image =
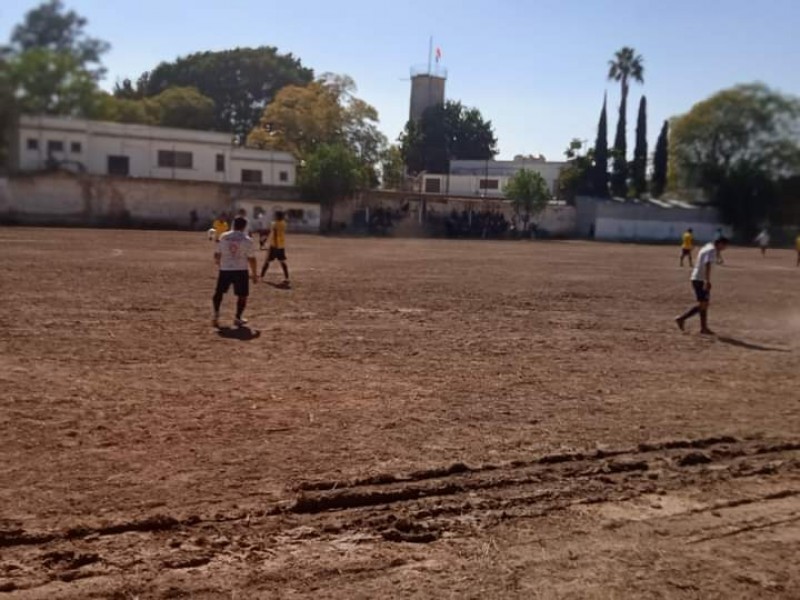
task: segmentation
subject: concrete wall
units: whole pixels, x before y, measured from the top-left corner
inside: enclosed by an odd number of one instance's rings
[[[98,175],[109,174],[109,157],[127,157],[130,178],[157,178],[188,181],[211,181],[223,183],[241,183],[243,169],[260,172],[262,185],[293,187],[296,183],[296,161],[290,154],[232,146],[229,134],[130,124],[112,123],[57,117],[22,116],[15,137],[15,170],[29,172],[42,171],[48,167],[49,158],[59,163],[64,169]],[[159,151],[187,152],[193,156],[191,168],[167,168],[159,165]],[[217,156],[222,156],[222,168],[218,169]],[[60,144],[61,150],[52,150],[52,143]]]
[[[683,231],[692,227],[697,240],[701,241],[713,239],[718,228],[722,228],[726,236],[731,234],[730,228],[720,225],[717,210],[707,207],[682,208],[676,207],[663,207],[647,203],[620,202],[579,198],[576,204],[578,209],[577,232],[581,235],[588,235],[588,230],[593,226],[595,239],[615,241],[655,241],[664,242],[678,240]]]
[[[267,226],[275,217],[275,212],[279,210],[286,212],[287,226],[288,232],[309,233],[319,233],[320,227],[321,209],[319,203],[294,201],[267,200],[244,197],[235,201],[234,206],[236,210],[243,208],[247,211],[248,218],[257,219],[259,214],[263,214],[262,220]]]
[[[7,222],[98,225],[155,225],[169,227],[188,227],[191,223],[190,213],[196,211],[198,218],[197,227],[204,228],[219,213],[232,211],[237,200],[249,197],[253,201],[297,202],[300,198],[296,189],[253,187],[212,183],[79,175],[61,172],[15,176],[0,181],[0,219]]]
[[[689,219],[678,221],[636,220],[599,217],[596,224],[596,239],[614,241],[646,241],[677,242],[685,230],[689,228],[693,229],[695,239],[699,242],[705,242],[713,240],[719,226],[715,223],[699,223]],[[723,231],[728,237],[731,233],[729,228],[723,227]]]

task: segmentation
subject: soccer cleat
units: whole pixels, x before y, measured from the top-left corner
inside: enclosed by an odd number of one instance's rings
[[[713,331],[707,328],[705,329],[701,329],[700,334],[703,335],[715,335]]]
[[[234,321],[234,325],[237,327],[241,327],[245,326],[248,322],[248,320],[242,317],[240,318],[236,318]]]
[[[674,318],[678,328],[682,331],[686,330],[685,329],[685,321],[680,317]]]

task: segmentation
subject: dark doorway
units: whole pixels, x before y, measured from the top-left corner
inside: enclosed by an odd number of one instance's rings
[[[129,176],[129,157],[125,156],[118,156],[110,155],[108,158],[108,175]]]

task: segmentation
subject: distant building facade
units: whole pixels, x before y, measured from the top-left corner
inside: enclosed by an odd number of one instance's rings
[[[480,160],[455,160],[451,162],[449,174],[420,174],[421,193],[428,194],[497,198],[503,197],[505,188],[510,178],[523,169],[533,171],[542,175],[551,194],[555,195],[558,176],[567,163],[563,162],[548,162],[543,158],[520,157],[510,161]]]
[[[46,116],[21,116],[12,147],[12,169],[16,171],[41,171],[53,166],[77,172],[123,177],[217,182],[289,187],[296,185],[296,161],[290,153],[246,148],[232,145],[230,134],[213,132]]]

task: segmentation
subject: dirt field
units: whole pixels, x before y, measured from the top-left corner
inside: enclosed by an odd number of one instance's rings
[[[688,268],[677,267],[678,248],[572,242],[524,243],[288,238],[294,287],[290,292],[260,283],[250,297],[250,330],[212,329],[210,299],[216,276],[205,234],[0,228],[0,592],[0,598],[226,598],[800,598],[800,274],[789,251],[774,251],[764,260],[754,250],[730,248],[715,275],[711,321],[717,337],[700,337],[696,321],[682,334],[671,319],[692,303]],[[233,317],[230,295],[222,306],[227,324]]]

